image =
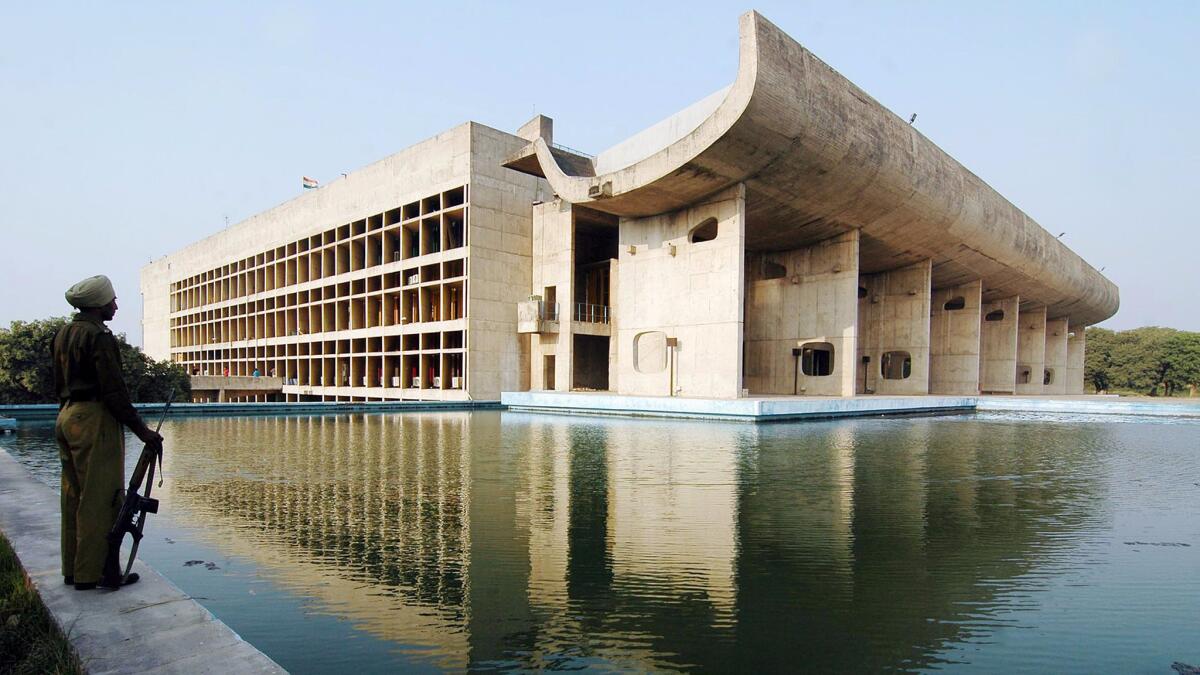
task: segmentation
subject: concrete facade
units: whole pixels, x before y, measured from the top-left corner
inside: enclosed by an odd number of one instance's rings
[[[282,383],[277,393],[259,393],[234,387],[200,387],[230,392],[229,400],[346,401],[496,399],[501,390],[528,387],[529,355],[517,333],[516,303],[527,296],[531,278],[531,202],[545,190],[543,181],[502,168],[500,160],[529,141],[469,122],[237,224],[142,268],[143,342],[148,355],[175,360],[198,377],[250,376],[255,370]]]
[[[1019,299],[1014,297],[983,304],[981,310],[980,347],[981,351],[980,368],[980,393],[1009,394],[1015,393],[1017,360],[1017,352],[1019,317]]]
[[[1046,349],[1046,309],[1042,307],[1033,309],[1020,309],[1018,313],[1017,356],[1015,391],[1018,395],[1034,395],[1043,393],[1042,377],[1044,372]]]
[[[982,328],[981,299],[982,285],[980,281],[970,283],[933,292],[931,301],[930,328],[930,394],[957,394],[974,395],[980,391]]]
[[[751,253],[747,254],[746,357],[745,388],[752,394],[828,395],[847,396],[854,394],[857,357],[856,329],[858,320],[858,232],[850,232],[805,248],[777,253]],[[813,349],[826,344],[832,352],[832,366],[828,375],[817,375],[811,356],[805,363],[805,349]]]
[[[469,122],[153,263],[142,271],[147,352],[179,361],[202,376],[263,374],[280,377],[285,400],[476,399],[498,397],[501,391],[606,391],[622,395],[731,398],[759,395],[1065,394],[1082,392],[1083,329],[1116,313],[1117,286],[938,147],[756,13],[741,16],[738,71],[734,83],[594,157],[554,144],[552,120],[539,114],[512,135]]]
[[[1063,394],[1082,391],[1082,346],[1069,347],[1067,326],[1077,332],[1116,313],[1119,298],[1115,285],[951,157],[753,11],[741,16],[738,73],[734,83],[593,158],[553,145],[550,126],[538,121],[530,143],[507,158],[504,166],[548,180],[557,207],[605,213],[620,219],[620,253],[610,279],[622,287],[607,312],[622,323],[611,335],[616,344],[607,391],[622,395],[725,397],[767,395]],[[742,276],[730,278],[735,266],[723,253],[719,267],[692,264],[692,246],[713,245],[681,238],[684,226],[698,227],[695,210],[727,196],[732,188],[739,191]],[[561,360],[573,344],[562,329],[535,333],[535,345]],[[534,276],[562,273],[571,252],[561,249],[553,257],[534,255]],[[532,389],[566,391],[579,387],[561,377],[541,382],[533,365]],[[534,229],[563,227],[544,209],[534,212]],[[698,361],[681,358],[699,339]],[[740,354],[741,376],[729,364]],[[740,302],[727,297],[740,284]]]
[[[693,207],[659,216],[620,220],[619,253],[620,292],[614,309],[619,326],[616,332],[620,390],[628,394],[738,397],[742,371],[745,200],[742,188],[737,186]],[[700,242],[696,229],[716,226],[715,238]]]

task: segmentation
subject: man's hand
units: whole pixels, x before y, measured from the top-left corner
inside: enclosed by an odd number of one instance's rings
[[[152,430],[147,427],[144,427],[136,433],[140,440],[145,444],[158,452],[162,451],[163,438],[159,433]]]

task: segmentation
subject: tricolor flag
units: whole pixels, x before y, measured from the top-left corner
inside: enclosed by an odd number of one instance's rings
[[[302,176],[302,185],[304,189],[314,189],[319,187],[319,183],[316,179],[306,176]]]

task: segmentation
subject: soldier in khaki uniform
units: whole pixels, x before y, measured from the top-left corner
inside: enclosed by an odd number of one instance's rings
[[[146,444],[162,444],[162,437],[145,424],[132,405],[123,380],[118,343],[104,323],[112,319],[117,309],[116,296],[109,278],[101,275],[86,279],[72,286],[65,294],[67,301],[79,310],[70,323],[58,332],[53,341],[54,376],[61,408],[55,426],[62,465],[61,509],[62,513],[62,559],[64,580],[80,591],[100,586],[114,589],[123,585],[117,564],[106,565],[108,546],[106,537],[116,519],[123,500],[124,474],[124,424]],[[135,583],[137,574],[130,574],[123,584]]]

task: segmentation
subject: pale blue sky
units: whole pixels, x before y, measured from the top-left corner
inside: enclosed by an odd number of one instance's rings
[[[69,312],[61,292],[83,276],[104,272],[113,278],[123,305],[112,326],[140,344],[139,266],[262,210],[299,194],[302,174],[328,181],[469,119],[512,131],[536,111],[555,118],[557,142],[596,153],[731,82],[736,69],[737,19],[748,4],[612,2],[597,3],[76,3],[6,3],[0,10],[0,291],[0,324]],[[753,7],[905,119],[914,111],[921,131],[1051,231],[1121,286],[1122,309],[1106,326],[1119,329],[1155,324],[1200,331],[1200,234],[1193,199],[1200,187],[1200,3],[761,2]]]

